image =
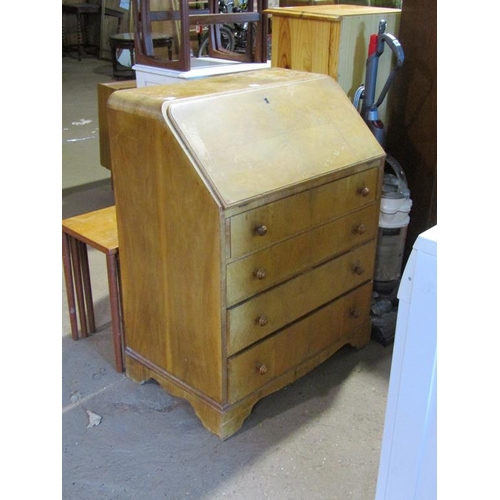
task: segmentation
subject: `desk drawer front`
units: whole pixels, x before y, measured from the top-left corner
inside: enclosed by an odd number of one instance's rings
[[[341,253],[375,238],[377,234],[379,213],[377,204],[373,204],[368,207],[318,227],[229,264],[227,268],[227,306],[232,306],[289,278]]]
[[[372,241],[291,280],[258,295],[252,299],[228,310],[228,351],[229,355],[233,354],[339,296],[343,293],[358,286],[367,281],[372,280],[375,256],[375,241]]]
[[[232,217],[230,224],[231,258],[237,258],[265,247],[338,217],[373,203],[376,198],[379,168],[373,168],[339,180],[298,194]]]
[[[367,283],[349,294],[327,305],[311,315],[249,349],[235,356],[228,360],[229,403],[234,403],[262,387],[276,377],[297,366],[309,357],[327,348],[342,339],[345,335],[369,321],[372,288],[371,283]]]

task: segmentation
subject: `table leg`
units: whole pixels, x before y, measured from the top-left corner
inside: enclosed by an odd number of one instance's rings
[[[88,323],[88,329],[92,334],[96,331],[94,310],[90,275],[89,266],[87,245],[83,242],[79,242],[80,259],[81,267],[81,273],[82,277],[86,308],[86,315]]]
[[[80,317],[81,337],[85,339],[88,335],[87,324],[85,309],[85,304],[83,290],[82,278],[81,263],[79,247],[79,242],[74,238],[70,236],[70,242],[75,286],[79,317]]]
[[[78,326],[76,312],[76,307],[73,280],[73,276],[71,259],[70,238],[67,234],[63,233],[62,236],[62,253],[64,270],[66,289],[72,336],[73,340],[78,340]]]
[[[121,316],[121,306],[118,281],[119,281],[117,259],[117,254],[106,254],[107,263],[108,279],[112,320],[113,340],[114,344],[116,369],[119,373],[124,371],[123,349],[123,342]]]
[[[82,21],[82,17],[78,11],[77,10],[76,16],[77,20],[77,24],[78,54],[78,60],[81,61],[83,54],[83,38]]]

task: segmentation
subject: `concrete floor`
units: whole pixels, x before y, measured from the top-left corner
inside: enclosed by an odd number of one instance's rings
[[[64,283],[62,276],[62,498],[66,500],[146,500],[191,498],[204,499],[345,500],[373,500],[375,493],[388,387],[392,350],[373,341],[359,352],[346,347],[306,376],[280,391],[259,401],[238,433],[224,442],[205,430],[187,402],[171,396],[154,383],[137,384],[115,371],[104,255],[92,250],[89,254],[98,332],[76,343],[71,337]],[[99,165],[96,87],[98,82],[111,81],[111,64],[89,57],[79,61],[65,56],[62,63],[63,122],[62,169],[63,182],[62,215],[66,217],[114,204],[108,171]],[[100,416],[93,425],[93,414]]]

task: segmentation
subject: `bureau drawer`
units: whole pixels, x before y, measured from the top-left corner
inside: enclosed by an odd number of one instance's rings
[[[227,267],[227,305],[232,306],[291,277],[354,247],[375,238],[377,234],[379,213],[378,204],[373,204],[365,208],[296,236],[259,251],[241,259],[230,263]]]
[[[370,320],[371,283],[367,283],[352,292],[329,304],[280,332],[228,360],[228,396],[230,405],[259,389],[272,380],[299,365],[310,357],[318,353],[339,341],[344,337]]]
[[[234,216],[230,218],[230,230],[231,258],[237,258],[270,245],[338,217],[363,207],[374,202],[377,194],[379,168],[373,168],[354,175],[300,193]]]
[[[247,301],[227,310],[228,352],[229,356],[235,353],[337,297],[371,279],[373,274],[375,255],[375,241],[372,241],[337,258],[319,266],[310,271],[258,295]]]

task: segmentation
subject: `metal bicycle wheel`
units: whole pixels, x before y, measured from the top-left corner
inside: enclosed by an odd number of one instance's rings
[[[235,42],[233,33],[230,27],[224,25],[220,27],[220,32],[222,48],[229,51],[234,51]],[[203,57],[209,55],[208,51],[209,45],[209,36],[210,34],[208,30],[203,36],[201,40],[199,48],[197,53],[197,57]]]

